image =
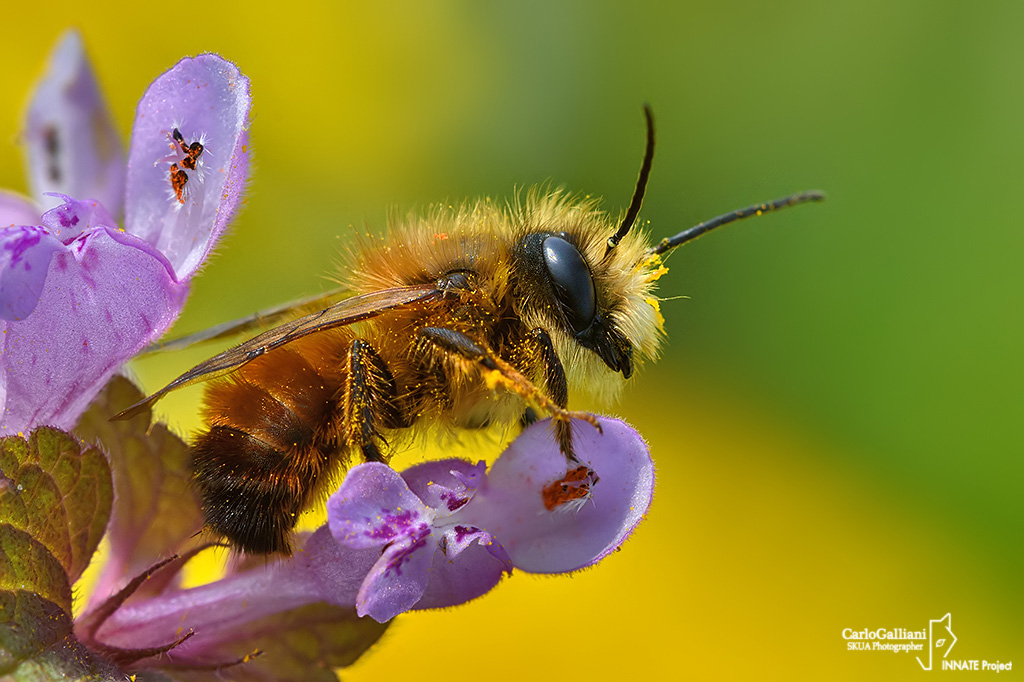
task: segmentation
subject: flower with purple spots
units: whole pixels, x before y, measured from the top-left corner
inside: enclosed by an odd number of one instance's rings
[[[400,474],[379,462],[354,466],[337,492],[328,501],[328,526],[340,545],[353,551],[378,550],[378,558],[360,586],[355,601],[357,612],[383,623],[408,609],[433,608],[462,603],[486,593],[515,567],[528,572],[553,573],[573,571],[594,564],[621,545],[643,517],[652,499],[654,474],[647,448],[637,433],[620,421],[604,418],[602,434],[586,426],[575,433],[579,456],[599,477],[584,502],[574,499],[550,510],[544,496],[551,483],[564,478],[569,468],[544,421],[530,427],[511,444],[488,472],[483,462],[474,465],[462,460],[435,461],[416,466]]]
[[[228,224],[241,199],[248,171],[247,139],[250,83],[231,62],[210,54],[184,59],[152,83],[138,106],[127,162],[77,33],[68,32],[55,50],[47,73],[37,87],[28,110],[25,135],[32,199],[0,191],[0,435],[25,433],[41,423],[69,429],[116,370],[169,327],[184,306],[190,280]],[[116,218],[124,213],[123,230]]]

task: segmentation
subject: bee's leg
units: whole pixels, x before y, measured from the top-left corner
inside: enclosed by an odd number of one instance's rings
[[[386,458],[379,445],[386,442],[378,431],[379,427],[398,428],[410,425],[400,400],[394,378],[387,366],[369,343],[360,339],[355,339],[350,346],[348,356],[348,374],[343,397],[346,439],[350,445],[358,446],[367,461],[383,462]]]
[[[590,498],[593,488],[599,480],[596,472],[576,457],[571,446],[571,420],[575,418],[587,421],[600,431],[600,424],[594,416],[587,413],[570,411],[565,408],[567,393],[564,371],[545,332],[530,335],[538,344],[545,361],[549,389],[554,395],[549,397],[518,371],[491,351],[481,346],[461,332],[449,329],[428,327],[420,330],[420,336],[439,348],[480,365],[484,370],[484,380],[491,386],[500,385],[535,403],[552,414],[560,448],[567,459],[567,471],[562,477],[545,485],[540,494],[547,510],[576,510]],[[549,354],[545,349],[545,344],[551,349]]]
[[[589,413],[568,411],[565,407],[566,397],[551,397],[532,383],[529,379],[507,362],[488,349],[481,346],[461,332],[445,328],[425,327],[419,331],[419,336],[442,350],[478,364],[483,370],[483,378],[488,385],[495,387],[499,385],[519,395],[553,415],[556,422],[582,418],[600,431],[600,425],[597,419]],[[571,448],[567,451],[563,448],[567,455],[572,457]],[[560,445],[565,445],[560,436]],[[558,362],[559,370],[562,365]]]
[[[542,328],[538,327],[529,332],[528,339],[538,351],[543,368],[547,392],[553,402],[561,408],[566,411],[568,400],[568,384],[564,368],[555,350],[549,334]],[[555,431],[561,450],[571,461],[578,462],[572,447],[572,422],[555,412],[553,422]]]
[[[520,418],[520,425],[524,428],[529,426],[538,421],[540,417],[532,407],[527,406]]]

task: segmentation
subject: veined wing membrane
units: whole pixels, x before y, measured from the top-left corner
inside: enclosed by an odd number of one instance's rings
[[[164,341],[155,342],[147,346],[140,352],[139,356],[160,352],[177,351],[207,342],[223,340],[262,328],[266,329],[294,316],[296,311],[315,307],[328,308],[347,298],[354,297],[348,288],[338,288],[327,292],[292,301],[286,304],[263,310],[247,316],[213,326],[194,333]]]
[[[225,375],[272,350],[304,336],[314,333],[352,324],[378,315],[389,310],[438,298],[444,293],[434,282],[420,285],[393,288],[345,299],[323,310],[293,320],[260,334],[197,365],[171,382],[163,388],[114,416],[111,420],[129,419],[141,413],[148,407],[168,393],[184,386]]]

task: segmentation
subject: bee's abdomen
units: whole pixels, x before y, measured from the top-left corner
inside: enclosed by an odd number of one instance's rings
[[[337,395],[344,379],[322,347],[309,348],[312,344],[297,343],[260,358],[239,370],[230,380],[211,384],[206,394],[206,416],[210,429],[198,437],[192,447],[193,470],[208,527],[248,553],[290,552],[288,537],[300,514],[306,508],[340,458],[343,448],[334,425],[338,411]]]

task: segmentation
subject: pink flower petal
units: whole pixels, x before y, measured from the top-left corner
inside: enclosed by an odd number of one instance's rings
[[[28,110],[26,138],[30,181],[35,198],[44,208],[57,205],[60,200],[44,197],[46,193],[54,192],[81,198],[96,199],[115,214],[121,214],[125,183],[125,165],[123,148],[102,98],[77,31],[67,31],[53,53],[48,71],[37,87]]]
[[[464,603],[481,596],[495,587],[506,573],[511,573],[509,566],[503,561],[495,556],[488,548],[478,544],[471,544],[454,559],[450,559],[442,552],[435,552],[426,588],[422,596],[412,608],[418,610],[448,607]]]
[[[0,189],[0,228],[11,226],[33,225],[38,224],[41,212],[39,208],[27,198],[13,192]]]
[[[581,508],[546,510],[541,495],[542,488],[566,474],[566,462],[552,436],[548,420],[536,423],[524,431],[496,461],[488,475],[487,483],[457,515],[459,521],[485,529],[507,550],[515,567],[529,572],[550,573],[570,571],[594,564],[619,546],[642,519],[651,502],[654,482],[654,467],[647,448],[640,435],[620,421],[602,416],[603,435],[582,422],[576,422],[574,428],[577,455],[597,472],[600,480],[593,488],[591,497]]]
[[[25,319],[34,311],[44,287],[46,276],[53,254],[63,249],[61,242],[48,233],[45,228],[34,226],[0,227],[0,319],[14,321]]]
[[[62,204],[45,212],[41,218],[41,223],[48,228],[49,232],[63,243],[68,244],[84,232],[96,227],[104,227],[118,229],[118,224],[102,204],[95,200],[78,200],[65,195],[53,193],[49,195],[62,201]]]
[[[382,623],[413,607],[422,597],[427,585],[434,556],[438,554],[436,542],[432,539],[429,524],[423,524],[415,534],[388,546],[365,578],[356,600],[356,611],[361,616],[368,615],[375,620]]]
[[[147,599],[129,599],[99,628],[98,639],[107,644],[124,647],[159,646],[180,637],[183,631],[194,630],[195,636],[175,650],[173,657],[178,665],[205,663],[227,641],[247,641],[254,622],[322,600],[352,610],[358,587],[372,565],[377,553],[344,548],[333,539],[324,526],[307,539],[305,546],[288,559],[259,562],[244,571],[233,573],[218,581],[187,590],[171,589]],[[353,614],[354,627],[360,627]]]
[[[433,514],[408,487],[399,474],[389,467],[379,463],[367,463],[355,467],[349,471],[341,487],[329,498],[327,506],[329,526],[336,539],[345,546],[355,549],[378,547],[412,536],[420,526],[429,525]]]
[[[3,401],[0,416],[0,435],[25,432],[35,425],[46,424],[69,430],[111,375],[128,359],[167,329],[183,305],[187,287],[175,280],[167,260],[144,241],[116,230],[97,227],[53,252],[43,292],[33,313],[22,321],[0,323],[0,374],[3,378]]]
[[[411,490],[425,505],[440,512],[452,513],[464,506],[475,491],[486,478],[486,464],[481,461],[475,465],[463,460],[448,459],[425,462],[406,469],[401,475]]]
[[[186,280],[195,272],[225,229],[241,198],[248,169],[247,128],[250,105],[249,82],[234,65],[216,55],[205,54],[194,58],[183,59],[151,85],[140,102],[133,130],[128,169],[126,212],[126,230],[143,238],[166,255],[180,280]],[[186,146],[201,141],[204,147],[194,171],[183,166],[185,155],[171,135],[176,128]],[[179,202],[171,182],[172,163],[187,177],[183,192],[184,203]]]

